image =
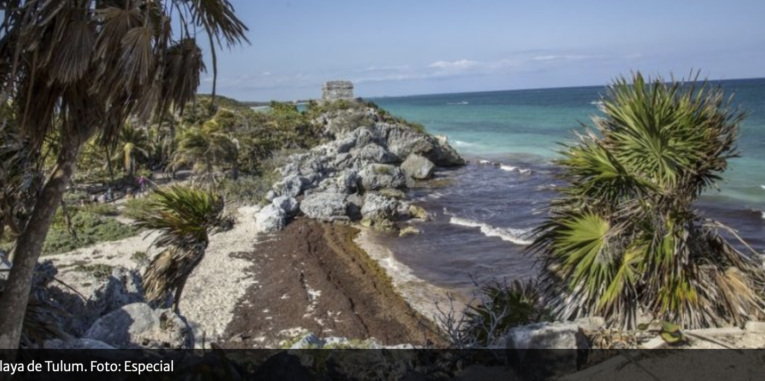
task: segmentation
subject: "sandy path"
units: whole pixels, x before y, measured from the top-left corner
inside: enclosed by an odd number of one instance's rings
[[[204,258],[187,282],[180,305],[180,312],[192,323],[197,339],[197,345],[202,344],[202,335],[208,342],[218,339],[234,316],[234,309],[239,299],[243,296],[250,285],[254,283],[254,278],[246,273],[246,269],[251,265],[249,261],[237,258],[234,254],[253,250],[257,237],[257,230],[254,216],[258,207],[243,207],[238,210],[237,222],[232,230],[211,236],[209,245]]]

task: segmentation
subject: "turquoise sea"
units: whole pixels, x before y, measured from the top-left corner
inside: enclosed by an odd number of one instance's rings
[[[514,278],[534,276],[533,259],[523,250],[531,238],[528,232],[544,218],[544,208],[555,193],[551,189],[557,169],[551,162],[558,154],[559,142],[574,141],[574,130],[582,131],[581,123],[588,123],[591,116],[599,114],[597,103],[605,93],[605,87],[568,88],[410,96],[371,99],[393,114],[424,125],[431,133],[448,136],[452,144],[472,162],[464,168],[441,172],[439,176],[450,179],[450,185],[433,190],[414,190],[412,195],[436,216],[435,221],[422,225],[423,235],[398,240],[382,238],[399,260],[426,281],[454,290],[471,289],[474,280],[482,281],[494,278]],[[765,79],[716,81],[728,94],[735,94],[734,105],[746,111],[748,116],[742,126],[738,146],[741,156],[732,161],[719,190],[710,190],[696,205],[707,215],[738,229],[742,236],[760,252],[765,252],[765,116]],[[482,160],[496,162],[499,166],[481,164]]]

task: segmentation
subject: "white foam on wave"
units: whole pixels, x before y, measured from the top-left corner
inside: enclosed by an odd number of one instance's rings
[[[454,145],[458,147],[474,147],[478,145],[479,144],[467,142],[459,140],[454,140]]]
[[[510,172],[519,172],[520,174],[527,175],[532,173],[531,169],[524,168],[520,168],[515,166],[502,164],[498,167],[502,170]]]
[[[765,185],[761,185],[761,188],[765,190]]]
[[[479,228],[482,233],[488,237],[496,237],[508,242],[523,246],[530,245],[533,241],[528,238],[530,231],[522,229],[504,228],[495,227],[487,224],[466,219],[458,217],[452,216],[450,220],[450,224],[473,228]]]
[[[428,200],[429,199],[439,199],[443,197],[445,195],[442,193],[438,192],[434,192],[427,195]]]

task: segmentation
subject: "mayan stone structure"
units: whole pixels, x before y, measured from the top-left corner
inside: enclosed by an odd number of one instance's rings
[[[343,99],[349,100],[354,99],[353,90],[353,86],[352,82],[348,81],[329,81],[324,84],[322,88],[322,99],[325,101],[331,101]]]

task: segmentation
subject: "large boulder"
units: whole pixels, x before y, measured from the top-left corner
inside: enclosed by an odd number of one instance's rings
[[[168,309],[154,310],[146,303],[134,303],[113,311],[96,321],[86,333],[84,338],[99,341],[115,347],[125,349],[132,348],[139,349],[143,348],[156,349],[166,348],[179,349],[186,349],[193,348],[193,336],[192,329],[183,318]]]
[[[387,188],[402,188],[406,186],[407,182],[405,177],[400,168],[392,165],[382,164],[369,164],[363,168],[359,174],[363,190],[368,191],[374,191]]]
[[[259,211],[255,217],[258,228],[261,232],[268,233],[282,230],[286,225],[287,212],[274,204],[270,204]]]
[[[361,210],[362,217],[366,219],[375,219],[379,218],[388,219],[393,219],[398,217],[398,212],[400,205],[400,201],[375,193],[368,193],[365,197],[363,206]]]
[[[426,158],[417,154],[410,154],[404,162],[402,163],[401,168],[408,177],[417,180],[426,180],[432,178],[435,171],[435,164]]]
[[[388,164],[401,162],[399,158],[380,145],[373,143],[371,143],[352,153],[363,162],[368,163],[373,163]]]
[[[345,194],[333,192],[324,192],[320,193],[314,193],[306,196],[300,204],[300,210],[308,217],[325,221],[345,220],[349,220],[349,203]]]
[[[404,158],[412,154],[418,154],[425,157],[438,166],[445,167],[461,166],[465,164],[464,159],[448,144],[448,140],[444,137],[433,136],[410,127],[397,124],[381,123],[377,123],[375,127],[379,136],[384,136],[387,142],[387,147],[390,152],[399,157]]]
[[[589,345],[588,341],[581,327],[574,323],[559,323],[541,323],[512,328],[507,333],[505,337],[505,345],[508,363],[516,367],[523,374],[533,377],[547,378],[570,373],[577,371],[584,361]]]

